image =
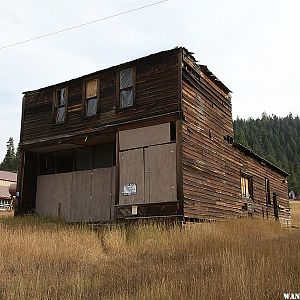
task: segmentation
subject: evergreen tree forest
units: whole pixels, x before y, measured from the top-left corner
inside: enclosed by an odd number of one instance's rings
[[[19,155],[17,150],[17,153],[15,150],[14,141],[12,137],[10,137],[7,143],[6,147],[7,149],[6,154],[3,160],[0,165],[0,170],[4,171],[17,172],[18,166],[18,159]]]
[[[300,120],[299,116],[293,117],[292,113],[285,117],[278,117],[275,115],[270,116],[265,113],[263,113],[261,118],[254,119],[250,118],[246,120],[238,118],[234,121],[235,141],[249,148],[258,154],[289,173],[289,189],[294,191],[296,193],[300,194]]]

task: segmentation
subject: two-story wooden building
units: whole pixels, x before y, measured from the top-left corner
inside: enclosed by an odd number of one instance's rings
[[[175,48],[37,90],[24,92],[20,147],[21,151],[20,169],[18,181],[19,201],[18,213],[35,212],[40,215],[59,217],[72,222],[88,221],[97,222],[125,219],[165,217],[183,220],[213,220],[250,215],[267,218],[275,218],[287,223],[291,220],[288,199],[287,173],[234,141],[230,91],[206,66],[198,64],[192,54],[184,48]]]

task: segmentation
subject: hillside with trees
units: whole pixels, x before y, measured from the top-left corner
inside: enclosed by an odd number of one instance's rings
[[[290,174],[289,181],[289,189],[297,193],[300,193],[300,120],[299,116],[294,117],[291,113],[285,117],[278,117],[275,115],[270,116],[264,113],[263,113],[261,118],[254,119],[249,117],[247,120],[238,118],[234,121],[235,139],[238,142],[249,148],[255,152],[286,171]]]

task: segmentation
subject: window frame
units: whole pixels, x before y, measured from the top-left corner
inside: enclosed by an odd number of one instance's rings
[[[265,194],[266,204],[267,206],[271,206],[272,204],[271,194],[270,185],[270,180],[267,178],[265,178]]]
[[[253,185],[253,176],[245,173],[243,172],[241,172],[240,175],[240,186],[241,196],[243,199],[252,200],[254,199],[254,195],[253,190],[254,192]],[[248,195],[249,195],[248,197],[246,192],[246,188],[244,192],[243,190],[242,185],[242,179],[247,179],[248,183]]]
[[[87,79],[86,78],[83,82],[82,99],[82,108],[83,106],[82,112],[83,118],[86,119],[94,118],[98,116],[99,116],[100,108],[100,78],[98,77],[91,77]],[[97,97],[94,97],[86,98],[86,90],[87,84],[89,81],[93,81],[95,80],[97,81],[96,96]],[[96,99],[97,107],[96,113],[92,115],[88,116],[87,113],[87,102],[90,100],[94,100],[92,99]]]
[[[66,86],[62,87],[60,87],[55,89],[53,92],[52,112],[52,123],[56,125],[59,125],[67,123],[68,111],[68,87]],[[58,102],[57,92],[63,90],[65,90],[65,104],[63,105],[59,105]],[[63,121],[59,122],[57,122],[57,114],[58,108],[60,108],[63,107],[65,108],[64,119]]]
[[[136,107],[136,67],[134,66],[128,66],[130,67],[125,67],[121,69],[119,69],[116,73],[116,105],[116,111],[130,110],[131,109]],[[132,79],[133,83],[131,87],[128,87],[123,89],[120,88],[120,75],[121,71],[128,70],[126,69],[131,69],[132,71]],[[130,88],[132,89],[133,95],[133,99],[132,104],[131,106],[123,107],[121,105],[121,91],[129,90]]]

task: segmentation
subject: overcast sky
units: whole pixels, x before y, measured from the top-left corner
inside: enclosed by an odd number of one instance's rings
[[[206,64],[213,73],[233,91],[233,117],[258,117],[264,112],[284,116],[291,112],[296,116],[300,111],[300,102],[298,98],[300,62],[300,1],[258,0],[247,1],[229,0],[191,1],[171,0],[149,8],[39,40],[9,48],[0,50],[0,121],[0,161],[5,153],[5,143],[11,135],[17,143],[19,139],[22,91],[35,89],[83,75],[91,72],[176,46],[183,46],[189,49],[202,64]],[[37,36],[111,15],[155,2],[150,0],[110,0],[61,1],[16,0],[8,1],[0,0],[0,47]]]

